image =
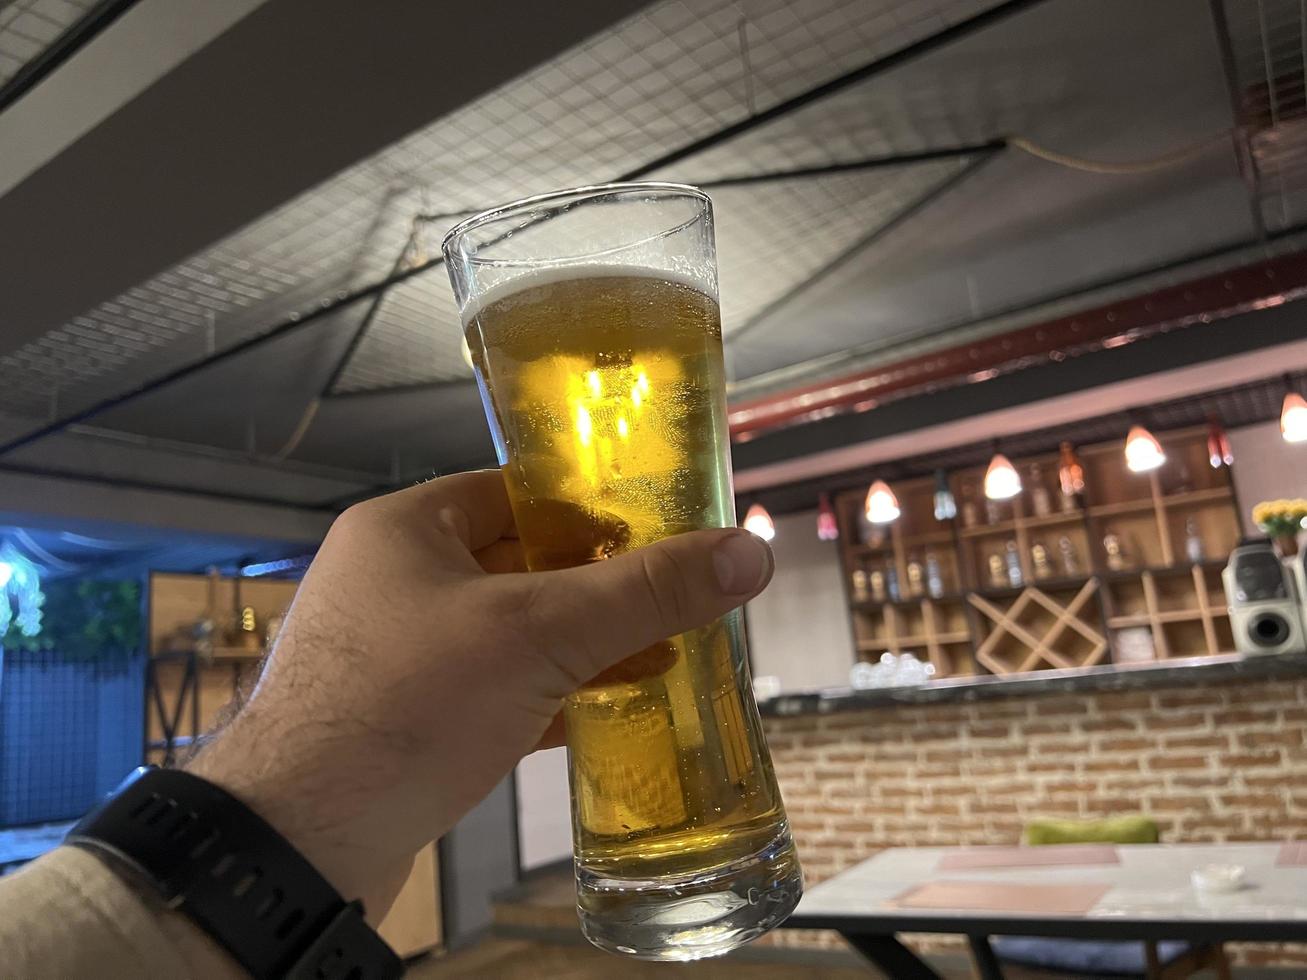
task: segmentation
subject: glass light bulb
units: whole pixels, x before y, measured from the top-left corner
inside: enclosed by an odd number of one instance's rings
[[[819,540],[832,541],[838,539],[838,524],[828,496],[822,493],[819,498],[819,503],[817,523],[817,532]]]
[[[769,513],[761,504],[755,503],[748,508],[743,524],[744,528],[765,541],[771,541],[775,536],[775,525]]]
[[[1283,438],[1288,442],[1294,443],[1307,441],[1307,402],[1302,395],[1295,392],[1288,392],[1285,397],[1283,404],[1280,424]]]
[[[1133,473],[1147,472],[1158,468],[1165,462],[1166,457],[1159,442],[1146,428],[1136,425],[1129,430],[1125,447],[1125,455],[1127,466]]]
[[[901,511],[896,497],[888,484],[881,480],[876,480],[869,489],[865,504],[866,515],[868,520],[874,524],[887,524],[892,522],[900,516]]]
[[[1022,484],[1019,474],[1008,458],[1001,453],[995,453],[986,472],[984,480],[984,493],[987,498],[993,500],[1006,500],[1016,496],[1022,491]]]

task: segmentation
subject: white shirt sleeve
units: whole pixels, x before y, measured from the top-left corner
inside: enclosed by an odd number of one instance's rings
[[[174,980],[203,976],[188,944],[207,941],[196,932],[193,939],[178,930],[192,928],[161,908],[156,909],[95,855],[75,847],[60,847],[0,881],[0,948],[3,952],[2,974],[27,980],[67,980],[71,978]]]

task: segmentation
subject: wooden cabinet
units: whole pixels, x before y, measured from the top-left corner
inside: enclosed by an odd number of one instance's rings
[[[934,478],[899,481],[893,486],[902,514],[890,525],[870,525],[863,515],[865,488],[836,496],[835,505],[841,533],[841,552],[856,648],[862,659],[909,651],[935,665],[937,677],[1086,667],[1122,659],[1169,659],[1234,651],[1219,572],[1239,536],[1238,514],[1228,467],[1212,469],[1207,460],[1205,430],[1193,429],[1159,435],[1168,460],[1152,474],[1134,474],[1126,468],[1120,441],[1077,449],[1087,479],[1084,495],[1067,499],[1060,494],[1057,453],[1012,460],[1023,481],[1022,493],[1009,501],[987,501],[982,494],[984,466],[961,470],[947,476],[958,507],[955,519],[940,521],[934,516]]]
[[[383,939],[404,959],[439,947],[442,942],[437,849],[433,842],[418,853],[409,876],[389,912],[379,925],[378,930]]]
[[[151,574],[148,598],[150,651],[147,697],[147,760],[168,766],[181,760],[194,737],[216,726],[241,687],[256,678],[262,659],[262,649],[215,645],[209,655],[199,657],[195,650],[181,647],[177,640],[214,605],[220,618],[235,619],[237,606],[251,606],[261,627],[270,616],[283,614],[294,597],[298,582],[270,579],[211,579],[206,575]],[[438,947],[442,940],[436,848],[434,842],[419,852],[404,887],[378,931],[403,958]]]

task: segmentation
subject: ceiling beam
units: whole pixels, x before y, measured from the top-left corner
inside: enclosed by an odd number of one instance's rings
[[[59,473],[0,469],[0,515],[27,525],[50,521],[52,526],[67,527],[70,522],[91,520],[190,532],[230,535],[235,527],[244,536],[313,543],[321,540],[335,516],[334,510],[317,510],[249,500],[235,500],[223,495],[196,494],[175,489],[125,485]]]
[[[896,361],[886,361],[861,371],[735,405],[729,410],[728,421],[733,439],[747,441],[765,432],[843,413],[869,411],[888,401],[931,387],[952,386],[990,379],[1006,372],[1039,363],[1057,362],[1082,352],[1117,347],[1177,328],[1278,305],[1307,296],[1307,252],[1298,252],[1199,278],[1192,281],[963,344],[937,349]]]
[[[967,406],[954,405],[952,411],[933,412],[933,396],[925,395],[896,404],[898,419],[883,426],[878,434],[856,442],[826,441],[813,452],[741,469],[738,449],[733,489],[741,495],[774,489],[776,500],[793,499],[801,510],[811,507],[819,489],[867,484],[873,471],[893,473],[895,466],[914,471],[916,462],[967,446],[979,447],[982,463],[991,451],[994,437],[1011,438],[1082,423],[1111,413],[1177,401],[1258,382],[1281,371],[1307,369],[1307,340],[1290,340],[1235,353],[1236,342],[1229,344],[1220,357],[1151,372],[1142,369],[1135,352],[1116,351],[1117,362],[1135,361],[1132,372],[1125,364],[1102,384],[1079,386],[1070,379],[1045,387],[1042,394],[1031,397],[1022,391],[1004,398],[996,391],[982,398],[969,397]],[[1250,314],[1255,324],[1259,318],[1270,314]],[[818,440],[811,437],[808,444],[817,446]],[[1165,340],[1184,342],[1177,336]],[[769,510],[774,497],[768,495]]]

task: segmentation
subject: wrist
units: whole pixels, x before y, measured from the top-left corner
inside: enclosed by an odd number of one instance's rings
[[[258,713],[248,708],[186,764],[185,770],[227,791],[261,817],[291,844],[346,900],[361,899],[369,922],[374,924],[388,911],[413,855],[386,855],[374,844],[379,835],[369,834],[364,818],[369,809],[370,791],[364,780],[353,777],[330,758],[329,745],[337,740],[323,738],[310,745],[264,720]],[[400,864],[404,869],[393,889],[388,886]]]
[[[346,900],[303,854],[262,817],[228,790],[192,772],[143,767],[130,775],[114,793],[69,830],[66,841],[77,848],[111,855],[127,864],[169,909],[179,910],[225,948],[240,965],[257,978],[324,976],[323,971],[389,977],[400,975],[400,961],[362,918],[360,902]],[[178,940],[189,942],[183,929]]]

